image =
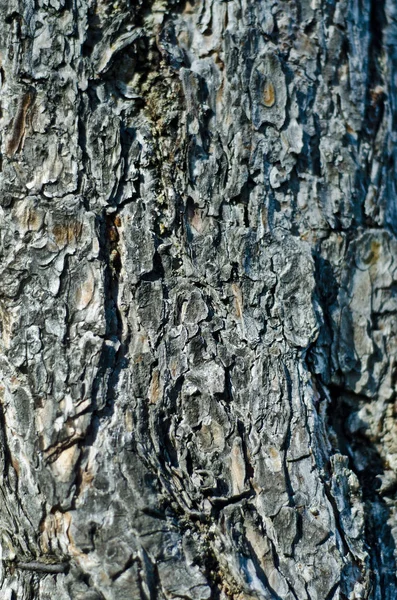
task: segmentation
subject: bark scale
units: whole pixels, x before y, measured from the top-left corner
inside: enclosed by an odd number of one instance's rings
[[[194,2],[113,0],[3,0],[0,9],[1,112],[0,235],[1,244],[0,311],[1,330],[0,477],[1,595],[7,599],[139,600],[171,599],[394,600],[397,594],[395,571],[397,463],[396,406],[397,219],[396,198],[397,9],[394,0],[198,0]]]

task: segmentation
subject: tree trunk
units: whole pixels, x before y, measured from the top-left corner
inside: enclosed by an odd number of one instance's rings
[[[1,329],[0,476],[1,598],[8,600],[163,600],[168,599],[213,600],[396,600],[395,549],[397,538],[397,431],[396,427],[397,285],[397,6],[394,0],[2,0],[0,9],[1,109],[1,242],[0,313]]]

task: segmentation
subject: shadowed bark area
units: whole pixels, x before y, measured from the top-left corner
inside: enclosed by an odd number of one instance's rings
[[[0,374],[0,595],[7,600],[390,600],[396,599],[397,479],[396,385],[397,377],[397,6],[394,0],[156,0],[2,0],[0,8]]]

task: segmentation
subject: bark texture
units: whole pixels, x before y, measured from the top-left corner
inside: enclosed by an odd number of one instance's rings
[[[396,600],[397,436],[396,426],[397,274],[397,6],[395,0],[149,0],[1,0],[0,13],[1,134],[0,311],[1,330],[0,475],[1,598],[8,600],[208,600]]]

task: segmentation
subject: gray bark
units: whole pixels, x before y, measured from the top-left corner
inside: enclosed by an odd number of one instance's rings
[[[396,574],[397,504],[396,358],[397,336],[397,212],[396,205],[397,135],[397,8],[395,0],[191,0],[2,0],[0,8],[1,139],[0,302],[1,331],[0,478],[1,598],[50,600],[260,599],[265,600],[394,600],[397,596]]]

